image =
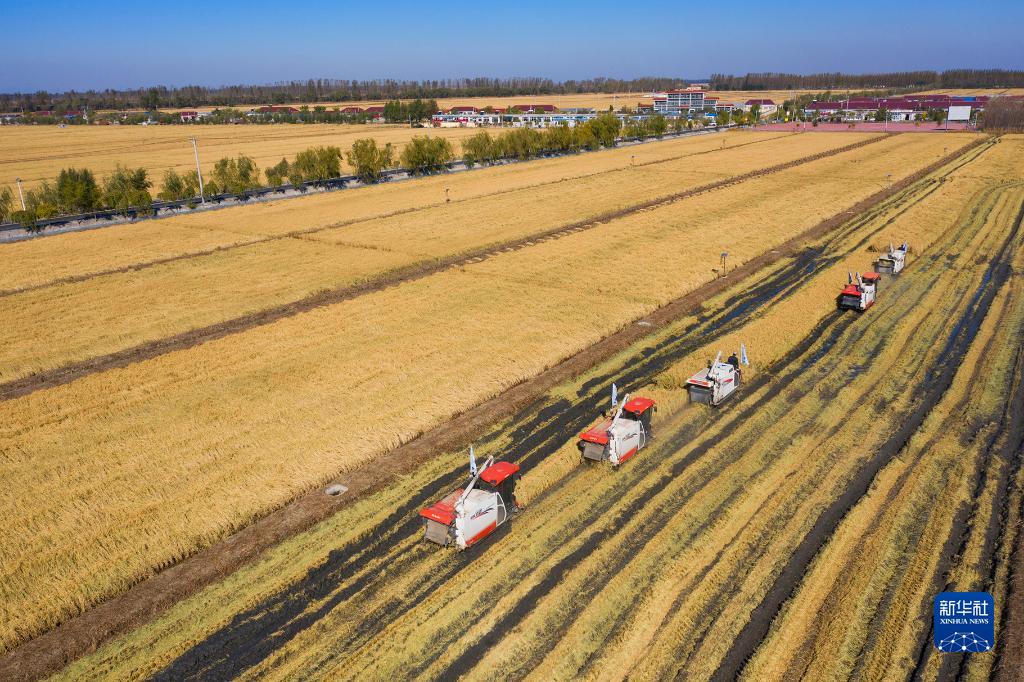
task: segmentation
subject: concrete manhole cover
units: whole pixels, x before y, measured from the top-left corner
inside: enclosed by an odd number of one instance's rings
[[[339,484],[332,484],[325,489],[325,494],[332,496],[338,496],[342,494],[348,490],[346,486]]]

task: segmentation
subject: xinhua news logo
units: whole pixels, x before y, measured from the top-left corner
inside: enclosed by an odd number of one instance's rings
[[[990,593],[983,592],[943,592],[935,597],[933,606],[934,632],[934,645],[939,651],[951,653],[978,653],[990,651],[993,647],[995,639],[994,624],[994,600]]]

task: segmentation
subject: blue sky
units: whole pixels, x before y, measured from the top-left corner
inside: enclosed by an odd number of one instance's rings
[[[419,79],[467,76],[542,76],[559,80],[603,75],[628,78],[645,75],[701,77],[714,72],[782,71],[804,73],[827,71],[860,72],[967,67],[1024,68],[1024,2],[997,0],[973,3],[936,0],[928,3],[866,0],[851,2],[789,0],[782,2],[688,2],[653,0],[631,3],[516,0],[474,3],[437,0],[373,2],[226,0],[183,2],[0,2],[6,31],[0,91],[129,88],[156,85],[263,83],[306,78],[382,78]]]

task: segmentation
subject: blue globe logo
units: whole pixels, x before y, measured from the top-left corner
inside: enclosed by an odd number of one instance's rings
[[[940,651],[952,653],[974,652],[977,653],[989,651],[992,647],[989,641],[979,636],[972,632],[955,632],[955,633],[941,640],[937,646]]]

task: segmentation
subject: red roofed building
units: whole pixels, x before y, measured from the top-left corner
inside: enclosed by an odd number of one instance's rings
[[[511,108],[517,109],[525,113],[552,113],[557,111],[557,107],[549,104],[515,104]]]
[[[779,109],[772,99],[758,98],[748,100],[738,108],[748,112],[752,110],[754,106],[758,106],[759,116],[765,117],[775,113]]]
[[[298,113],[298,109],[288,106],[263,106],[254,110],[253,113],[262,114],[291,114]]]
[[[464,113],[476,113],[480,111],[476,106],[470,106],[463,105],[459,106],[456,106],[449,109],[449,113],[455,114]]]
[[[340,112],[344,114],[360,114],[365,112],[362,108],[355,106],[349,106],[341,109]]]
[[[178,115],[182,123],[186,123],[194,121],[198,118],[198,111],[180,111]]]

